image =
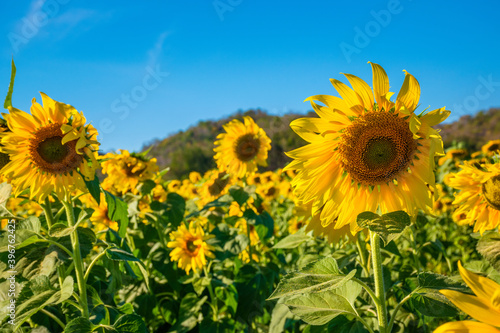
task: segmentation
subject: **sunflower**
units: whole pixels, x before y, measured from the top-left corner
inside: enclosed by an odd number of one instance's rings
[[[495,327],[500,328],[500,285],[492,280],[473,273],[462,267],[460,261],[458,264],[460,274],[467,285],[471,288],[475,295],[466,294],[453,290],[440,290],[453,304],[479,322],[469,321],[461,321],[446,323],[437,328],[433,333],[438,333],[469,332],[500,333]]]
[[[226,133],[222,133],[218,135],[215,144],[217,147],[213,149],[216,153],[215,158],[219,170],[224,171],[239,178],[242,178],[255,172],[258,165],[263,166],[267,166],[267,159],[271,141],[266,134],[263,129],[256,125],[251,117],[245,115],[243,123],[236,119],[223,126]]]
[[[419,101],[420,87],[417,80],[405,70],[405,80],[395,102],[390,101],[389,80],[382,66],[372,63],[373,77],[373,93],[366,82],[353,75],[345,74],[354,89],[333,78],[331,82],[342,98],[318,94],[307,99],[320,118],[300,118],[290,124],[291,128],[310,144],[287,153],[294,160],[284,170],[293,170],[298,173],[291,182],[300,205],[309,205],[313,219],[307,227],[321,233],[343,233],[346,229],[354,236],[360,229],[356,223],[357,215],[365,211],[384,213],[401,210],[413,215],[420,209],[430,211],[433,204],[432,190],[434,186],[434,155],[444,155],[442,140],[437,131],[431,127],[446,119],[450,112],[442,108],[417,116],[414,112]]]
[[[92,125],[85,125],[86,118],[70,105],[61,103],[53,100],[41,92],[43,107],[33,99],[30,114],[9,106],[9,113],[4,116],[10,131],[0,133],[1,143],[0,151],[9,155],[10,161],[4,166],[0,172],[7,177],[14,186],[15,197],[28,188],[30,198],[41,202],[54,191],[60,200],[63,200],[68,192],[75,189],[86,191],[84,179],[93,180],[97,166],[96,156],[99,144],[96,140],[97,132]]]
[[[209,179],[203,184],[202,191],[203,195],[201,199],[204,204],[208,203],[218,198],[227,192],[231,184],[231,177],[225,172],[220,172],[216,170],[211,170],[204,175]]]
[[[135,194],[139,193],[137,186],[139,182],[143,182],[147,180],[152,180],[158,176],[159,169],[156,163],[156,158],[149,159],[140,154],[131,154],[126,150],[120,150],[120,154],[110,153],[106,154],[101,158],[105,161],[102,162],[103,174],[107,174],[108,176],[102,183],[102,187],[116,195],[121,195],[130,192]]]
[[[177,230],[170,233],[171,242],[168,242],[167,246],[174,249],[170,253],[171,260],[178,262],[178,267],[184,269],[188,275],[191,270],[196,271],[204,267],[207,263],[206,258],[214,258],[213,247],[205,242],[208,239],[214,237],[211,235],[206,235],[200,225],[196,225],[193,221],[189,225],[189,229],[182,223]]]
[[[461,225],[474,225],[474,232],[479,231],[481,234],[488,230],[496,228],[500,225],[500,164],[488,164],[474,165],[466,161],[461,167],[461,171],[446,178],[447,185],[461,191],[455,197],[453,204],[459,206],[454,214]]]
[[[89,208],[95,209],[90,218],[90,219],[97,231],[101,231],[106,230],[109,228],[116,231],[118,230],[118,224],[116,221],[112,221],[109,217],[108,212],[108,208],[104,192],[100,194],[100,201],[99,205],[89,194],[87,200],[85,200],[88,204]]]
[[[491,140],[486,144],[482,146],[481,150],[484,154],[488,155],[492,155],[496,153],[500,150],[500,140]]]

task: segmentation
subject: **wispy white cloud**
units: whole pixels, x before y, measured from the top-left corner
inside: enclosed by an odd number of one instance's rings
[[[166,31],[161,33],[157,39],[157,40],[153,47],[147,52],[148,56],[148,66],[152,66],[157,63],[158,59],[161,55],[163,51],[163,48],[166,37],[168,37],[170,33]]]

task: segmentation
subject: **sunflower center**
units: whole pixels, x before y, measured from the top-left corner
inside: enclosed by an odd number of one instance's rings
[[[482,186],[482,191],[484,196],[486,200],[490,206],[491,207],[497,210],[500,210],[500,175],[498,175],[485,182]]]
[[[0,169],[1,169],[10,162],[10,160],[9,155],[4,153],[0,153]]]
[[[53,174],[63,174],[75,170],[81,164],[83,157],[76,152],[76,146],[77,140],[75,140],[62,144],[63,134],[61,130],[61,124],[57,123],[53,123],[39,129],[31,140],[29,148],[31,161],[41,170]]]
[[[408,168],[417,148],[417,142],[414,138],[407,121],[395,114],[387,112],[371,112],[355,120],[351,126],[347,127],[341,138],[339,149],[342,165],[352,178],[360,184],[373,186],[391,181],[396,178]]]
[[[62,144],[62,137],[58,136],[54,136],[56,137],[51,137],[46,139],[38,145],[37,150],[40,156],[44,160],[49,163],[59,163],[63,161],[68,154],[68,146]]]
[[[194,244],[194,240],[189,240],[186,242],[186,246],[187,250],[191,254],[195,255],[198,249],[198,246]]]
[[[246,162],[252,160],[258,153],[260,147],[260,143],[259,139],[254,136],[255,135],[250,133],[242,136],[238,138],[234,147],[234,151],[237,157],[241,161]]]
[[[493,152],[494,152],[499,149],[500,149],[500,145],[498,143],[494,143],[492,144],[488,147],[488,151]]]

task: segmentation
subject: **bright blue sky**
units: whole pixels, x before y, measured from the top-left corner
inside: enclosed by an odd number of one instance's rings
[[[83,112],[100,132],[102,150],[120,149],[139,150],[145,142],[185,129],[201,120],[217,119],[241,109],[262,108],[276,115],[292,111],[305,112],[311,109],[305,98],[317,94],[337,95],[328,78],[335,78],[347,82],[340,72],[351,73],[371,82],[371,70],[366,61],[378,62],[388,72],[392,91],[398,92],[404,78],[403,69],[407,70],[419,80],[422,89],[420,109],[446,106],[453,112],[451,119],[458,119],[460,115],[500,105],[499,20],[500,3],[495,1],[476,1],[471,7],[450,1],[441,2],[413,0],[389,1],[266,1],[262,0],[156,1],[131,1],[36,0],[32,1],[3,1],[2,6],[0,64],[0,84],[6,94],[10,71],[10,58],[14,56],[18,71],[13,99],[13,105],[28,112],[32,97],[39,97],[38,91],[43,91],[56,100],[71,104]]]

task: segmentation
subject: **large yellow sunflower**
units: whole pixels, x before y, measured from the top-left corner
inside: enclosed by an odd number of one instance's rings
[[[455,195],[454,204],[459,206],[454,215],[463,217],[457,220],[459,224],[474,225],[474,232],[478,231],[482,234],[487,230],[496,229],[500,224],[500,164],[486,164],[476,165],[466,161],[461,166],[462,170],[455,174],[452,174],[446,178],[446,183],[450,186],[461,191]]]
[[[267,166],[267,159],[271,141],[266,134],[265,131],[256,124],[251,117],[245,115],[243,123],[236,119],[223,126],[226,133],[222,133],[218,135],[215,144],[217,147],[213,149],[216,153],[215,158],[219,170],[224,171],[239,178],[242,178],[255,172],[258,165],[263,166]]]
[[[96,158],[99,143],[96,141],[97,131],[91,124],[86,125],[86,118],[70,105],[61,103],[53,100],[41,92],[43,107],[33,99],[30,114],[9,106],[9,113],[4,116],[10,131],[0,133],[1,143],[0,151],[9,155],[10,162],[5,165],[0,172],[5,175],[14,186],[14,195],[18,195],[26,189],[29,189],[29,196],[41,202],[54,191],[59,199],[63,200],[67,192],[76,189],[87,191],[83,177],[89,180],[93,179],[98,165]]]
[[[342,98],[325,95],[318,95],[307,98],[320,118],[300,118],[290,124],[291,128],[310,144],[287,153],[294,160],[284,170],[295,170],[297,174],[292,182],[300,205],[309,206],[313,218],[308,227],[333,239],[348,231],[354,236],[360,229],[356,223],[357,214],[366,211],[385,213],[402,210],[414,215],[419,208],[430,211],[433,205],[432,191],[434,187],[434,155],[444,155],[441,137],[436,130],[431,127],[443,121],[451,113],[443,108],[419,115],[414,114],[420,95],[420,87],[417,80],[405,70],[405,80],[395,102],[390,101],[389,80],[382,66],[372,63],[373,77],[373,92],[367,83],[354,75],[345,74],[354,89],[333,78],[331,82]],[[323,106],[314,101],[322,102]]]
[[[205,242],[208,239],[214,237],[211,235],[205,235],[205,234],[201,226],[194,223],[195,222],[190,222],[189,229],[182,223],[177,230],[170,233],[170,237],[172,241],[167,243],[168,248],[174,248],[170,253],[171,260],[178,262],[178,267],[185,270],[188,275],[191,270],[196,271],[203,268],[207,263],[206,258],[214,258],[213,247]]]

